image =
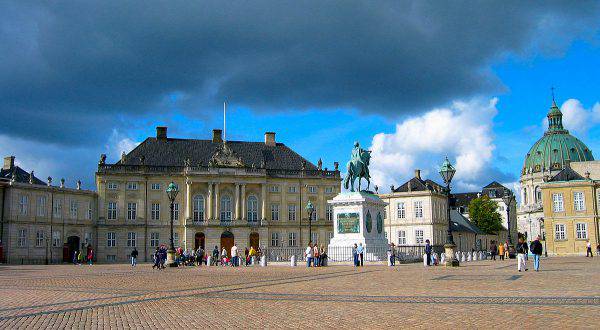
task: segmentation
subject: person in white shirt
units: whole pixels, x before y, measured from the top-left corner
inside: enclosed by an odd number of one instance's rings
[[[586,257],[593,257],[592,248],[591,242],[588,239],[587,242],[586,246],[587,248],[586,253]]]
[[[309,242],[307,247],[305,251],[305,255],[307,262],[307,267],[310,267],[313,259],[313,253],[312,242]]]
[[[234,244],[231,249],[231,253],[233,265],[235,267],[239,266],[238,265],[238,249],[236,245]]]

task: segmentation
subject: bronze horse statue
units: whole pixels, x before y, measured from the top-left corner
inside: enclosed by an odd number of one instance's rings
[[[350,187],[350,191],[354,192],[354,180],[358,178],[358,189],[360,192],[361,184],[361,179],[363,178],[367,180],[367,191],[370,186],[370,176],[368,167],[370,162],[371,155],[371,151],[362,149],[356,141],[355,146],[352,153],[352,158],[347,164],[347,174],[344,180],[344,188],[347,189]]]

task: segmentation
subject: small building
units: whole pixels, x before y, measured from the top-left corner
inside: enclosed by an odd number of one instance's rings
[[[599,234],[599,215],[598,211],[600,191],[600,161],[588,161],[584,162],[574,162],[569,164],[557,174],[550,178],[546,177],[546,182],[541,186],[544,215],[544,228],[546,232],[548,254],[562,255],[585,254],[588,241],[592,244],[593,252],[600,243]]]

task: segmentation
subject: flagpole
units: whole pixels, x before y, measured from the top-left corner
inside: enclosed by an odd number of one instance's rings
[[[223,106],[223,140],[225,143],[226,139],[226,101],[224,101]]]

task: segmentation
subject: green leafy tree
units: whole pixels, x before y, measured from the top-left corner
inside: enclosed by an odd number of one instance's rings
[[[502,228],[502,219],[500,214],[498,211],[498,206],[496,202],[491,200],[486,194],[482,196],[474,199],[470,202],[468,207],[469,211],[469,216],[472,222],[484,232],[487,234],[497,234]]]

